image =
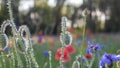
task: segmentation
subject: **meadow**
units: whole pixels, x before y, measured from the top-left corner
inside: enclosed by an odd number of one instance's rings
[[[88,12],[86,8],[82,13],[82,16],[84,21],[84,25],[80,31],[77,31],[77,29],[71,29],[73,28],[68,29],[66,25],[68,21],[67,18],[68,17],[63,16],[61,19],[61,29],[59,34],[57,35],[45,35],[41,32],[40,32],[36,35],[31,35],[30,32],[29,28],[25,25],[23,25],[19,26],[19,28],[14,24],[14,20],[11,5],[11,0],[8,0],[8,4],[7,2],[8,7],[10,20],[6,20],[1,24],[0,33],[0,68],[120,68],[120,44],[120,38],[119,33],[104,33],[96,32],[98,33],[93,33],[89,30],[85,28],[87,28],[86,26],[87,22],[86,21]],[[9,30],[8,32],[7,34],[7,30]],[[7,28],[10,27],[10,29]]]
[[[100,53],[100,57],[97,56],[97,55],[94,57],[92,57],[96,59],[95,60],[94,59],[93,64],[91,68],[99,68],[99,60],[100,60],[102,55],[106,52],[107,53],[114,54],[118,54],[117,51],[118,49],[119,51],[120,45],[119,47],[120,43],[119,44],[120,39],[119,34],[88,34],[90,35],[86,35],[85,39],[86,39],[84,46],[84,52],[88,46],[87,45],[87,41],[90,41],[100,44],[102,48],[100,52],[98,53]],[[46,38],[44,42],[39,44],[40,43],[36,44],[33,44],[36,46],[33,46],[35,55],[38,63],[40,64],[40,68],[44,68],[45,63],[47,63],[48,65],[49,60],[49,56],[45,54],[44,55],[44,51],[49,51],[49,49],[52,53],[52,67],[54,68],[58,68],[59,64],[59,60],[58,62],[55,58],[55,55],[57,51],[57,49],[61,47],[61,44],[59,40],[59,37],[54,36],[50,36],[52,37],[49,37],[49,40],[47,37],[47,40]],[[71,59],[70,61],[65,63],[66,68],[71,68],[73,63],[73,61],[75,61],[77,55],[79,55],[81,50],[81,36],[79,34],[75,34],[77,35],[74,35],[74,39],[72,43],[72,46],[74,46],[76,51],[74,54],[71,54]],[[116,68],[116,62],[114,62],[113,68]],[[92,59],[88,59],[89,61]],[[83,64],[85,63],[83,62],[82,62]]]

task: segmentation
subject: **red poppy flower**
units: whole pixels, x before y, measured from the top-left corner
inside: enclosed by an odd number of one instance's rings
[[[84,56],[88,59],[92,59],[92,55],[91,54],[87,54]]]
[[[70,61],[70,58],[69,53],[65,48],[64,50],[64,54],[63,61],[66,62]],[[60,47],[57,51],[56,56],[55,54],[55,59],[58,60],[60,60],[61,56],[62,50]]]
[[[72,45],[68,45],[65,47],[65,51],[66,49],[69,53],[73,54],[71,53],[75,53],[76,50],[75,49]]]

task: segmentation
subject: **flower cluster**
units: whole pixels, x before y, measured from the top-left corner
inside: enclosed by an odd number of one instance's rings
[[[88,48],[86,49],[86,53],[85,57],[88,59],[91,59],[92,57],[93,52],[97,52],[101,50],[101,46],[98,44],[90,43],[92,42],[88,41]]]
[[[75,53],[75,48],[71,45],[67,45],[64,50],[64,52],[63,61],[66,62],[70,61],[71,57],[70,59],[70,54]],[[56,61],[57,60],[60,60],[62,52],[62,49],[60,48],[59,47],[55,56]]]
[[[99,62],[99,64],[100,68],[101,68],[105,67],[105,63],[108,67],[112,66],[114,61],[120,61],[120,55],[114,55],[106,53],[104,53],[104,54]]]

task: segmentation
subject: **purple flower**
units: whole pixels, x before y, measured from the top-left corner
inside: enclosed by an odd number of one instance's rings
[[[84,57],[82,57],[82,62],[85,62],[86,60],[86,58]]]
[[[92,50],[92,52],[95,52],[101,50],[101,46],[98,44],[94,44],[89,41],[88,42],[88,48]]]
[[[83,43],[79,40],[76,42],[78,46],[79,46]]]
[[[48,52],[47,50],[42,53],[45,55],[49,55],[49,50]]]
[[[10,49],[10,47],[8,45],[4,47],[3,50],[5,51],[9,51]]]
[[[112,55],[105,53],[102,57],[100,61],[99,62],[99,66],[104,67],[106,63],[108,66],[109,66],[113,64],[114,63],[112,62],[117,60],[116,55]]]
[[[111,58],[111,55],[107,54],[104,54],[102,57],[102,58],[99,63],[99,66],[103,66],[102,67],[106,65],[104,64],[110,65],[114,62],[113,61]]]
[[[86,50],[86,54],[92,54],[92,49],[87,48]]]

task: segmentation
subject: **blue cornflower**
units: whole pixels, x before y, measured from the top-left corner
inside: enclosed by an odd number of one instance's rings
[[[49,50],[48,52],[47,50],[42,53],[45,55],[49,55]]]
[[[92,49],[87,48],[86,50],[86,54],[92,54]]]
[[[85,57],[82,57],[82,62],[85,62],[86,61]]]
[[[94,51],[95,52],[101,50],[101,46],[98,44],[94,44],[89,41],[88,42],[88,48],[92,50],[92,53]]]
[[[112,55],[105,53],[102,57],[100,61],[99,60],[99,65],[100,67],[104,67],[106,63],[109,67],[110,66],[114,63],[112,62],[117,60],[116,55]]]
[[[106,52],[102,57],[99,63],[99,66],[104,67],[106,65],[104,64],[110,65],[114,62],[113,61],[111,57],[111,55],[107,54]]]
[[[82,44],[81,40],[79,40],[75,43],[79,46]]]
[[[9,51],[10,49],[10,47],[8,45],[4,47],[3,50],[5,51]]]

